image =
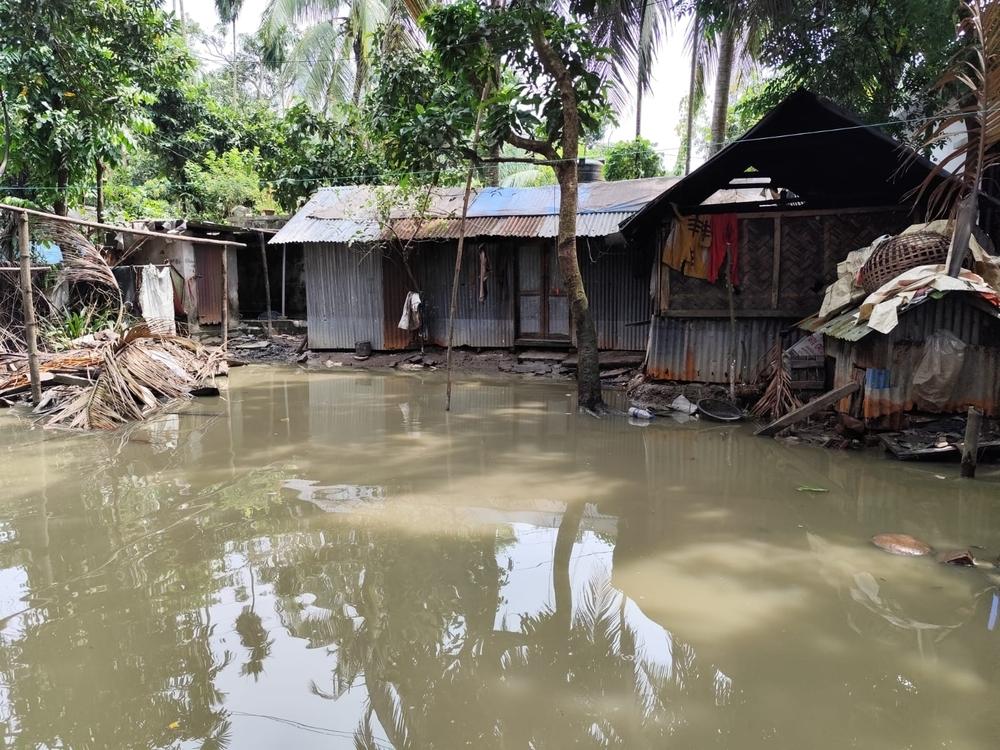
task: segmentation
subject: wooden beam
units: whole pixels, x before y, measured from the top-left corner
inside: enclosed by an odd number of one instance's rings
[[[234,247],[247,247],[244,243],[225,240],[218,240],[194,237],[187,235],[177,234],[132,228],[84,220],[0,203],[0,209],[43,218],[47,220],[115,232],[140,236],[160,238],[170,240],[183,240],[193,242],[197,244]]]
[[[222,273],[222,281],[221,279],[222,293],[221,324],[222,349],[226,351],[228,347],[229,294],[228,275],[228,251],[224,248],[221,253]]]
[[[974,407],[968,407],[967,422],[961,452],[961,477],[966,478],[974,478],[976,471],[982,414]]]
[[[769,309],[752,309],[748,310],[736,309],[737,319],[748,318],[784,318],[800,320],[814,313],[816,308],[800,311]],[[728,308],[712,308],[710,309],[684,309],[668,310],[662,313],[662,317],[681,318],[729,318]]]
[[[20,278],[25,334],[27,349],[32,402],[37,405],[41,399],[41,379],[38,359],[37,336],[37,327],[35,315],[31,274],[30,235],[28,216],[26,212],[22,212],[17,216],[18,225],[20,272]]]
[[[777,308],[779,303],[780,285],[781,245],[781,238],[782,230],[781,215],[774,216],[774,234],[772,264],[772,284],[771,303],[773,308]]]
[[[852,394],[860,388],[859,383],[849,383],[817,397],[803,406],[791,412],[760,429],[756,431],[754,435],[770,437],[784,429],[805,419],[819,412],[843,398]]]
[[[273,335],[273,330],[271,318],[272,309],[270,284],[266,242],[262,232],[259,236],[259,240],[264,279],[266,312],[267,319],[266,326],[267,334],[270,339]]]

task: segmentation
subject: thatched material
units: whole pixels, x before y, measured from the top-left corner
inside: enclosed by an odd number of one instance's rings
[[[769,366],[768,370],[770,381],[763,395],[750,412],[752,416],[763,418],[773,421],[802,406],[801,402],[795,396],[791,387],[791,376],[779,340],[772,348],[769,354]]]
[[[40,367],[44,373],[74,373],[92,381],[88,386],[59,386],[59,379],[48,381],[58,389],[51,394],[47,391],[35,412],[43,413],[45,425],[85,430],[96,429],[109,430],[126,423],[145,419],[170,400],[189,397],[191,390],[225,371],[224,352],[204,347],[186,339],[153,335],[144,324],[128,330],[124,336],[100,343],[90,349],[80,349],[46,358]],[[17,389],[27,384],[26,367],[22,367],[0,384],[0,393]]]

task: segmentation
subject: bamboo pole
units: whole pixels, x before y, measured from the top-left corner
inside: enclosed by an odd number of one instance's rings
[[[228,350],[228,339],[229,297],[228,272],[228,251],[223,248],[222,255],[222,303],[221,310],[222,346],[223,350]]]
[[[475,161],[470,161],[466,181],[460,225],[450,303],[448,328],[446,366],[447,373],[446,394],[446,411],[450,411],[452,387],[452,355],[454,328],[454,320],[457,308],[458,292],[466,231],[466,224],[473,177],[475,172]],[[472,143],[472,152],[476,151],[479,141],[483,110],[483,105],[489,93],[490,86],[488,82],[483,89],[477,113]]]
[[[52,221],[139,236],[159,238],[170,240],[184,240],[193,241],[201,245],[209,245],[231,247],[247,247],[244,243],[227,240],[219,240],[204,238],[194,238],[190,236],[173,233],[159,232],[96,222],[14,206],[8,204],[0,203],[0,209],[37,217]]]
[[[41,399],[41,385],[37,343],[37,329],[35,315],[31,274],[30,236],[27,212],[22,212],[18,215],[20,274],[25,333],[28,355],[29,375],[31,386],[32,402],[37,405]]]
[[[271,320],[272,305],[271,296],[271,291],[266,245],[263,233],[259,233],[259,240],[264,278],[266,311],[267,321],[266,325],[268,337],[273,337],[273,328]]]

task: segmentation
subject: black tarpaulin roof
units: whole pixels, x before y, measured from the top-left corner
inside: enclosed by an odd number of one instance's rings
[[[913,203],[912,192],[934,167],[931,162],[885,134],[880,128],[865,125],[857,116],[808,91],[800,90],[785,99],[740,138],[728,145],[698,168],[669,188],[624,225],[627,232],[634,232],[675,205],[683,214],[700,205],[717,191],[727,188],[733,180],[752,178],[797,195],[795,209],[813,209],[879,207]]]

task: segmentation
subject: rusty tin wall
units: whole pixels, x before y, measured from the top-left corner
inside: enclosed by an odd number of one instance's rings
[[[881,419],[891,426],[902,412],[918,409],[926,411],[958,412],[975,405],[991,416],[1000,416],[1000,323],[963,301],[962,295],[950,294],[940,300],[929,301],[901,316],[899,325],[887,337],[872,332],[856,343],[826,336],[827,354],[836,360],[834,379],[836,387],[856,380],[863,385],[861,415],[870,420]],[[913,387],[913,376],[924,355],[924,341],[939,329],[950,331],[967,343],[960,375],[948,403],[935,409],[926,404],[917,403]],[[848,398],[838,404],[838,409],[848,412],[855,400]]]
[[[506,348],[514,346],[513,288],[513,257],[510,246],[496,243],[473,241],[465,245],[459,285],[453,345],[489,348]],[[430,343],[446,347],[450,297],[457,247],[454,242],[421,243],[410,264],[423,293],[422,299]],[[395,258],[387,257],[382,260],[384,284],[384,324],[383,339],[386,349],[405,349],[411,345],[411,335],[397,326],[407,292],[411,290],[412,284],[401,263]],[[480,248],[487,253],[490,269],[486,285],[486,299],[479,302]]]
[[[375,350],[384,349],[383,326],[383,286],[381,254],[369,247],[352,246],[336,243],[311,243],[304,246],[309,347],[316,349],[353,349],[357,341],[369,341]]]
[[[597,330],[599,348],[603,350],[622,350],[643,351],[647,345],[652,304],[649,291],[652,257],[623,246],[608,248],[602,240],[581,239],[578,243],[578,255],[581,271]]]
[[[729,364],[733,342],[732,328],[729,320],[722,318],[676,318],[657,316],[653,318],[646,371],[652,378],[685,382],[726,383],[729,378]],[[735,333],[738,382],[752,382],[756,377],[769,349],[783,332],[787,332],[794,321],[775,318],[743,318],[736,321]],[[783,341],[787,344],[790,340],[787,334]],[[790,333],[795,338],[799,338],[799,333]]]

